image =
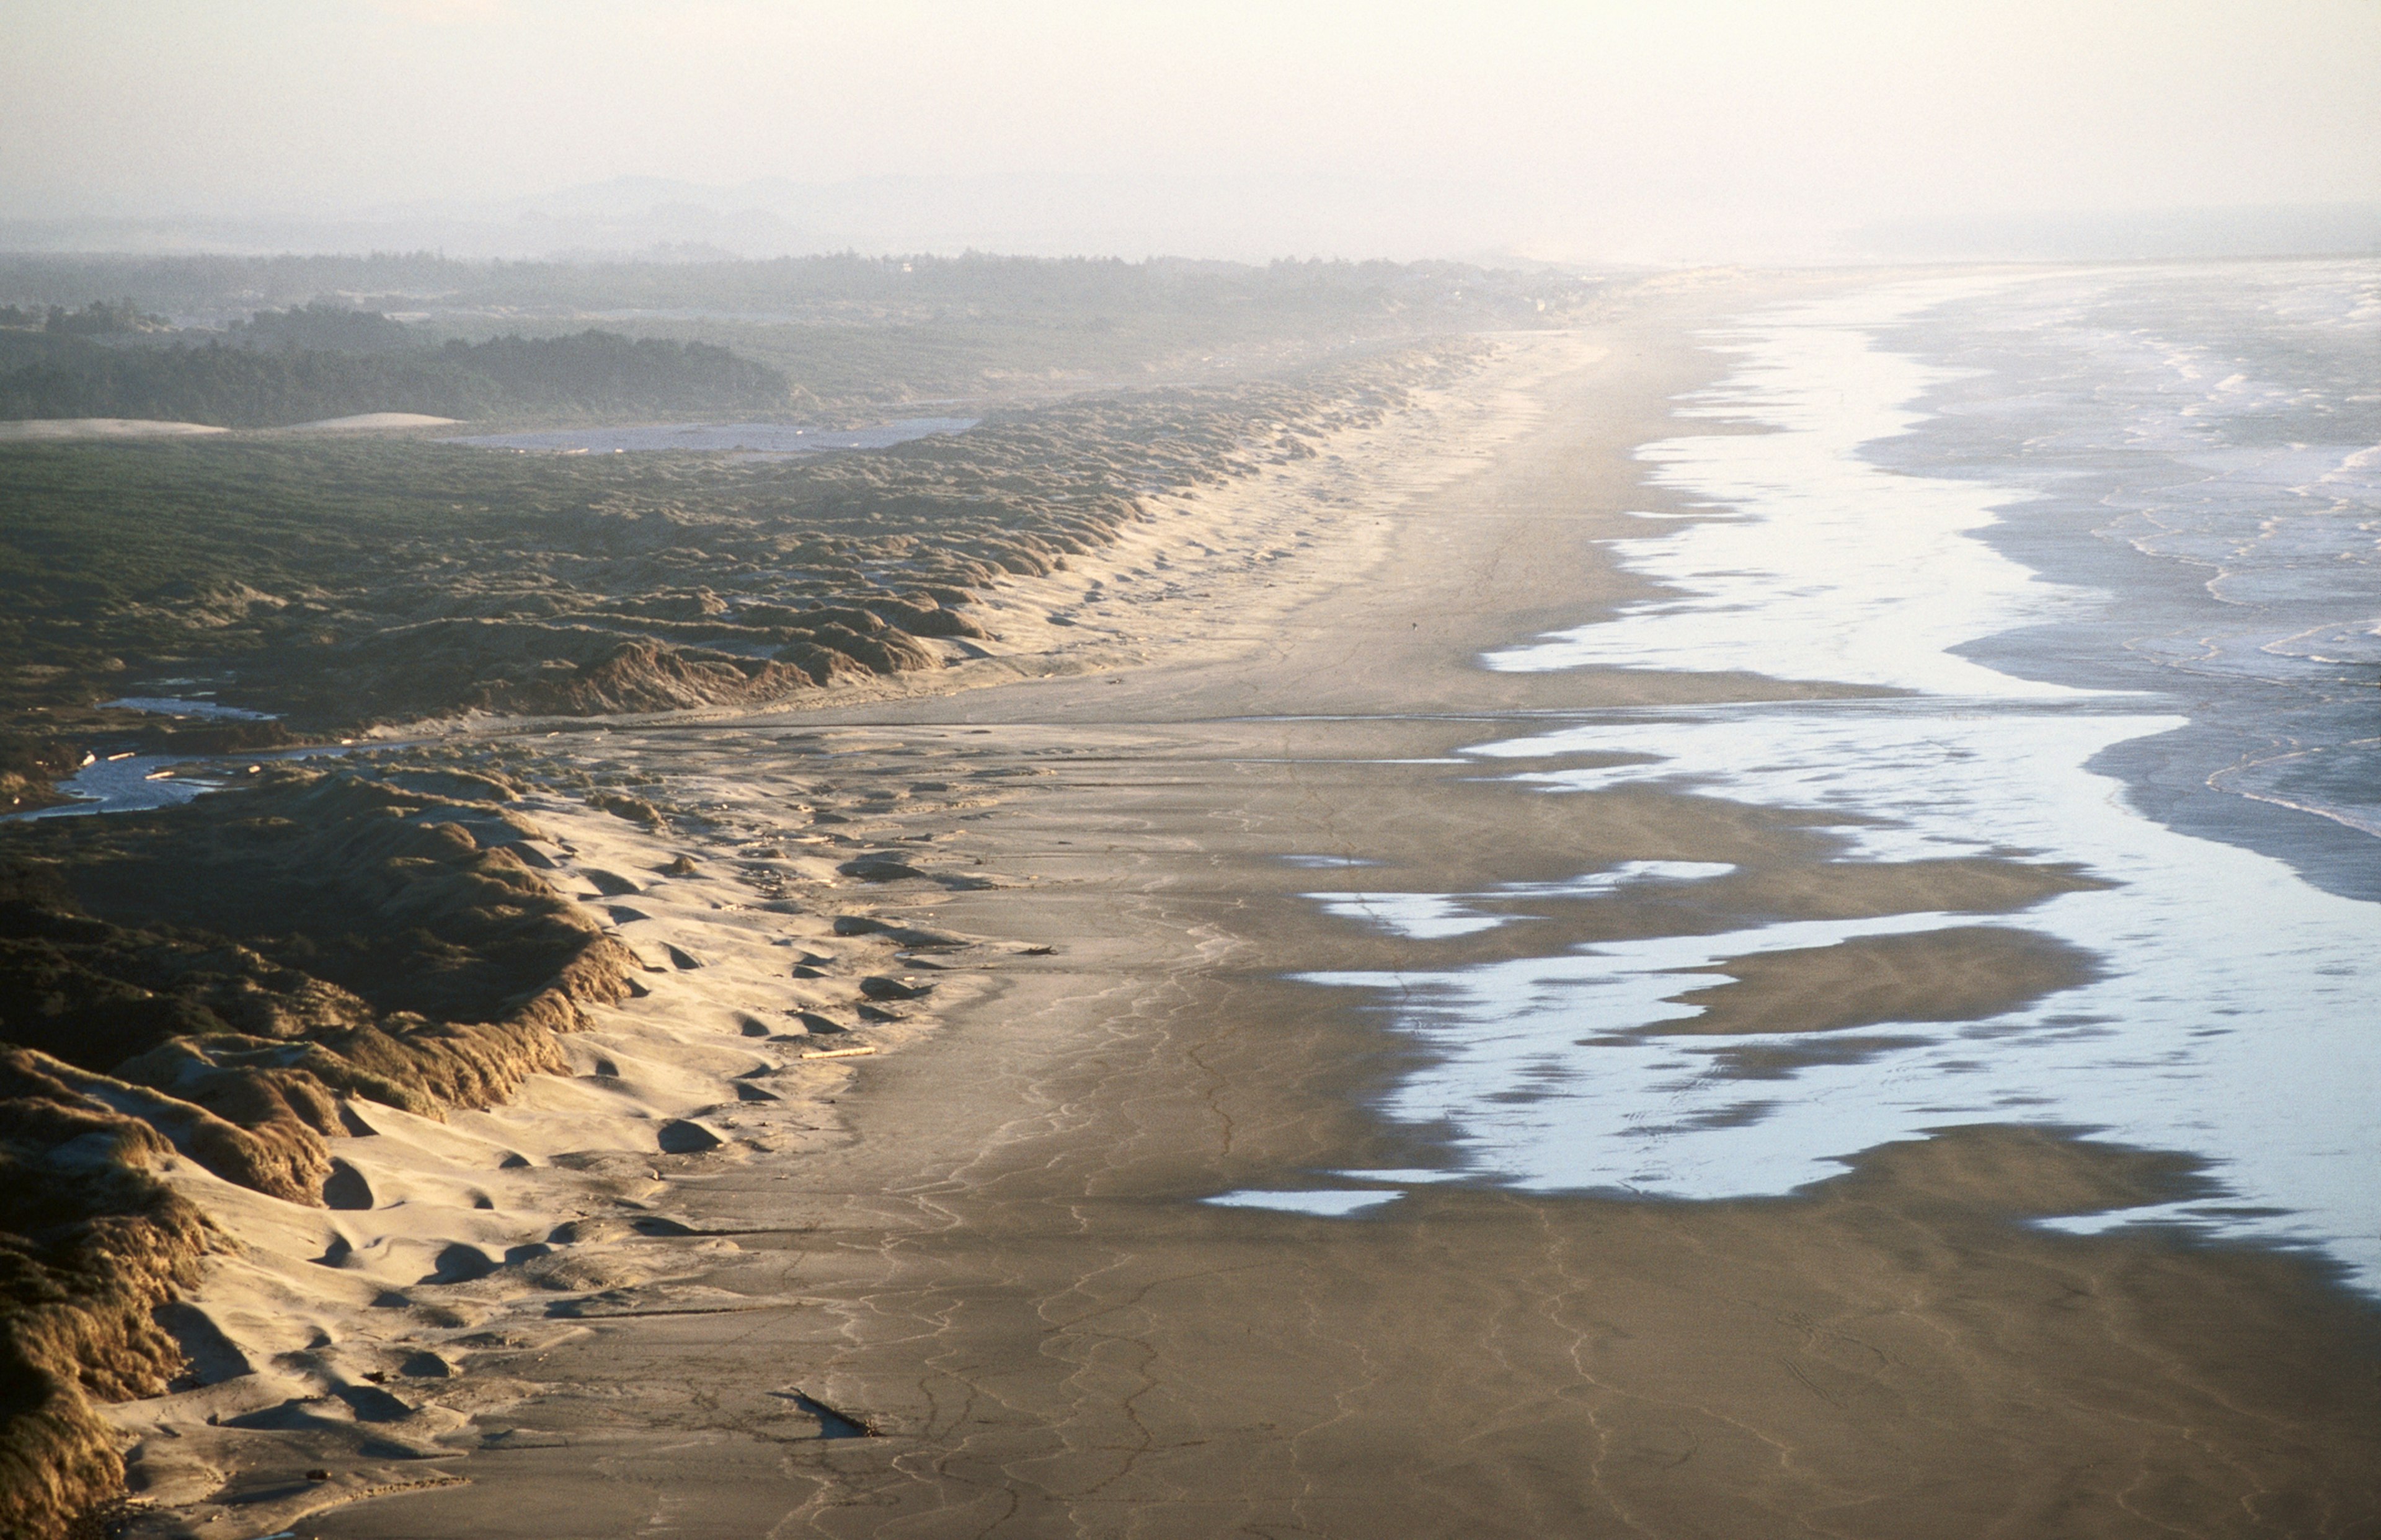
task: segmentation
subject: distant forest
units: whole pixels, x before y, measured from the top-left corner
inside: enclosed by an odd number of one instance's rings
[[[14,307],[15,329],[0,329],[0,416],[155,414],[240,426],[389,409],[464,417],[726,411],[880,412],[915,401],[1012,399],[1110,385],[1250,377],[1363,347],[1461,333],[1576,325],[1603,312],[1620,280],[1547,269],[1496,270],[1459,263],[1281,262],[1262,265],[1204,261],[832,255],[754,261],[478,262],[421,253],[356,256],[79,256],[0,253],[0,319]],[[567,342],[592,325],[623,339],[708,347],[596,360],[603,347],[584,340],[507,372],[498,354],[437,352],[443,343],[522,347],[520,336]],[[168,356],[175,341],[191,352],[296,357]],[[184,330],[159,333],[160,313]],[[91,295],[128,296],[95,307]]]
[[[181,316],[299,305],[331,296],[359,309],[389,311],[520,309],[732,312],[747,320],[825,320],[900,314],[919,319],[960,309],[1014,316],[1080,317],[1086,314],[1262,312],[1356,320],[1435,312],[1460,313],[1462,330],[1491,323],[1530,324],[1591,298],[1601,282],[1551,271],[1498,271],[1456,263],[1287,261],[1260,265],[1181,259],[1030,258],[972,253],[956,257],[868,257],[851,253],[747,261],[651,262],[466,261],[419,252],[342,256],[79,256],[0,252],[0,303],[72,306],[97,293],[136,295],[143,306]]]
[[[51,335],[105,335],[171,329],[163,317],[144,314],[129,297],[117,300],[95,300],[80,311],[70,311],[60,305],[37,306],[28,309],[14,305],[0,305],[0,330],[39,330]]]
[[[426,348],[392,348],[386,330],[403,331],[376,314],[348,312],[299,319],[261,315],[247,333],[201,346],[104,346],[76,336],[42,335],[37,347],[0,346],[0,420],[99,417],[161,419],[229,427],[275,426],[364,412],[404,411],[462,419],[670,411],[704,412],[782,409],[788,400],[788,381],[783,373],[707,343],[628,337],[597,330],[542,339],[512,336]],[[334,333],[340,346],[274,346],[279,339],[319,341],[311,332]]]

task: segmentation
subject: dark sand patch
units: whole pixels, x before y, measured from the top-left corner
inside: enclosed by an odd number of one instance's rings
[[[1657,1031],[1673,1035],[1832,1032],[1883,1023],[1980,1020],[2020,1008],[2052,993],[2088,982],[2095,975],[2089,954],[2038,934],[2006,927],[1971,926],[1906,935],[1853,938],[1834,946],[1733,958],[1709,972],[1725,975],[1723,982],[1682,992],[1673,999],[1704,1008],[1701,1017],[1664,1023]]]

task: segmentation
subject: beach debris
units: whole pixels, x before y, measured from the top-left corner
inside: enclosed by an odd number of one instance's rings
[[[689,856],[681,852],[667,865],[661,869],[662,874],[677,877],[687,877],[700,875],[699,869]]]
[[[804,1059],[825,1059],[874,1055],[878,1050],[873,1045],[841,1048],[809,1050],[801,1053],[800,1057]]]

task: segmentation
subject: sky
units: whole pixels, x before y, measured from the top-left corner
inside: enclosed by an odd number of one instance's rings
[[[508,221],[563,189],[627,177],[662,177],[721,190],[766,180],[848,188],[840,202],[784,190],[697,193],[716,207],[767,204],[786,220],[943,239],[964,226],[1041,249],[1166,240],[1181,255],[1427,255],[1497,250],[1557,258],[1756,260],[1881,221],[2381,200],[2381,4],[2374,0],[1568,0],[1424,4],[1208,0],[870,0],[865,4],[744,0],[11,0],[0,27],[0,197],[8,218],[395,219],[472,210]]]

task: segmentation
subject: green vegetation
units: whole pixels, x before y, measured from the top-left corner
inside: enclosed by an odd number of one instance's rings
[[[1005,414],[971,432],[870,451],[756,462],[688,453],[571,457],[511,454],[424,441],[244,439],[11,445],[0,457],[0,709],[72,713],[167,676],[215,678],[225,703],[281,713],[308,731],[482,709],[541,715],[664,709],[788,694],[852,673],[940,666],[941,654],[920,641],[970,636],[960,605],[1004,573],[1043,573],[1141,517],[1139,498],[1311,454],[1305,440],[1378,414],[1415,384],[1459,367],[1478,345],[1453,341],[1350,361],[1272,382],[1114,394]]]
[[[39,330],[51,336],[101,336],[168,329],[163,317],[142,313],[129,297],[116,300],[94,300],[79,312],[57,305],[27,309],[13,305],[0,306],[0,330]]]
[[[361,257],[75,258],[0,255],[0,300],[23,305],[79,304],[92,293],[131,292],[146,305],[227,330],[202,334],[241,343],[348,350],[395,348],[397,330],[431,341],[564,334],[594,325],[630,336],[713,343],[786,372],[802,410],[949,397],[1005,397],[1147,378],[1236,378],[1323,357],[1351,343],[1569,324],[1605,302],[1609,284],[1562,273],[1488,271],[1460,263],[1278,263],[1265,266],[1166,260],[803,257],[760,262],[463,263],[419,253]],[[394,317],[377,327],[338,319],[358,308]]]
[[[155,417],[239,428],[393,410],[514,424],[728,416],[873,417],[894,403],[963,400],[995,420],[960,439],[764,466],[697,456],[513,457],[429,444],[230,440],[0,446],[0,806],[24,806],[99,733],[152,745],[168,728],[94,710],[94,703],[192,674],[306,733],[473,708],[534,713],[648,710],[762,698],[861,671],[924,666],[967,625],[952,609],[1000,570],[1032,571],[1108,536],[1142,495],[1297,451],[1300,434],[1379,404],[1472,346],[1451,333],[1569,323],[1605,302],[1604,286],[1557,273],[1494,273],[1458,264],[813,258],[756,263],[459,263],[421,254],[349,258],[0,258],[0,297],[41,326],[0,331],[0,418]],[[218,330],[147,331],[154,309],[219,322]]]
[[[881,450],[760,461],[684,452],[577,457],[499,452],[423,440],[292,434],[0,444],[0,809],[35,801],[89,750],[217,753],[462,711],[580,715],[757,701],[981,654],[971,602],[1007,574],[1045,575],[1145,516],[1144,500],[1313,456],[1314,444],[1468,368],[1484,345],[1448,333],[1563,322],[1596,299],[1577,279],[1433,266],[818,260],[724,264],[455,263],[422,256],[357,259],[0,259],[0,293],[21,324],[0,331],[0,418],[130,415],[250,426],[383,410],[533,420],[739,413],[954,396],[995,402],[977,429]],[[321,766],[264,764],[232,792],[167,811],[0,825],[0,1532],[53,1534],[121,1485],[114,1436],[91,1403],[164,1389],[179,1363],[153,1311],[194,1277],[207,1226],[153,1173],[169,1152],[292,1203],[322,1202],[344,1097],[424,1112],[501,1100],[528,1074],[556,1069],[582,1001],[618,997],[634,959],[525,863],[518,784],[494,766],[424,749]],[[277,719],[177,724],[104,703],[140,694],[206,695]],[[140,307],[206,316],[219,330],[157,334]],[[595,793],[623,817],[659,818],[637,797]]]
[[[227,328],[226,340],[237,346],[275,349],[378,353],[403,351],[423,346],[425,339],[416,332],[381,313],[318,300],[301,307],[258,312],[247,322],[235,322]]]
[[[339,351],[291,347],[109,348],[87,342],[46,348],[43,356],[0,373],[0,420],[97,417],[162,419],[230,427],[271,426],[372,411],[404,411],[465,419],[495,415],[605,416],[619,414],[771,410],[785,407],[788,388],[783,373],[714,345],[590,332],[536,340],[509,336],[476,345],[458,341],[420,353]]]
[[[194,1282],[212,1227],[153,1174],[175,1152],[221,1177],[295,1204],[322,1204],[344,1095],[430,1116],[506,1098],[527,1074],[563,1069],[556,1037],[580,1024],[582,1002],[621,998],[631,957],[507,849],[537,831],[496,805],[518,793],[495,777],[384,764],[376,774],[276,768],[249,793],[165,813],[16,825],[0,831],[0,1535],[35,1537],[92,1532],[68,1523],[121,1486],[116,1439],[91,1403],[162,1393],[183,1369],[182,1353],[155,1323],[154,1309]]]

